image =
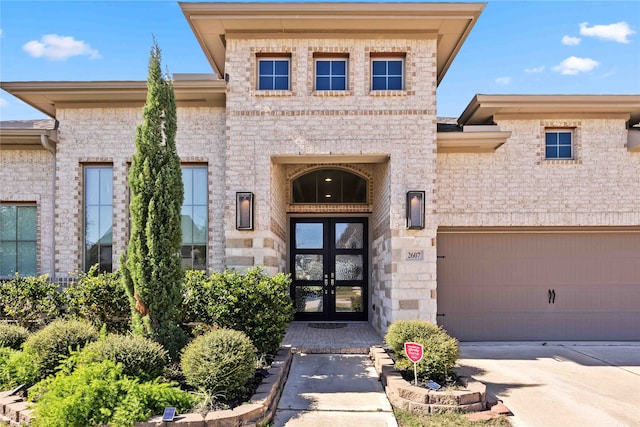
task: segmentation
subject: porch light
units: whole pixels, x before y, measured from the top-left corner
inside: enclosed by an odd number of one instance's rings
[[[424,229],[425,225],[425,191],[407,191],[406,208],[406,213],[407,229]]]
[[[253,230],[254,226],[254,194],[250,192],[236,192],[236,230]]]

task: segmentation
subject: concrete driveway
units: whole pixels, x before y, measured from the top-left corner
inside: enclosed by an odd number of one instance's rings
[[[559,426],[563,427],[616,426],[640,426],[640,342],[613,343],[595,342],[502,343],[460,343],[461,355],[458,363],[464,374],[470,374],[487,385],[488,394],[497,397],[513,412],[512,422],[515,427],[538,427]]]

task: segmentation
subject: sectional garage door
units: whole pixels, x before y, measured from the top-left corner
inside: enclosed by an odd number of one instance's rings
[[[634,231],[592,230],[588,232],[567,231],[471,232],[460,230],[438,232],[438,323],[460,340],[640,340],[640,232]]]

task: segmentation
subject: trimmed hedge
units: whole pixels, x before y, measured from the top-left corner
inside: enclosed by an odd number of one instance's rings
[[[388,346],[392,348],[398,356],[394,366],[401,370],[413,370],[413,363],[407,357],[404,351],[404,343],[409,342],[415,342],[423,345],[423,359],[416,366],[418,378],[425,381],[429,379],[443,381],[453,373],[455,364],[458,357],[458,342],[455,338],[451,337],[441,328],[431,323],[421,320],[402,320],[394,322],[389,326],[385,339]]]
[[[250,339],[243,332],[226,329],[216,329],[196,338],[184,349],[181,361],[181,367],[188,384],[198,390],[203,391],[214,396],[220,396],[229,401],[241,396],[245,393],[248,381],[255,376],[256,351]]]
[[[31,329],[36,329],[50,322],[62,314],[63,299],[57,288],[56,284],[49,282],[47,274],[37,277],[22,277],[16,275],[13,279],[0,281],[0,306],[7,317],[14,320],[21,326]]]
[[[7,323],[5,322],[0,322],[0,347],[7,347],[12,348],[18,350],[29,335],[29,331],[25,328],[21,326]]]
[[[159,343],[143,337],[131,335],[120,335],[110,334],[94,342],[88,344],[80,354],[78,360],[80,365],[108,360],[122,364],[123,374],[143,380],[152,380],[162,375],[168,360],[168,353]]]

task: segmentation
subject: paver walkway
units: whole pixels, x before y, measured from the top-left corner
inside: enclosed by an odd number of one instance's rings
[[[291,346],[302,352],[294,356],[288,378],[283,391],[274,420],[274,427],[324,427],[328,426],[377,427],[397,427],[397,423],[374,368],[367,354],[370,346],[382,344],[382,339],[368,323],[363,322],[326,324],[303,322],[293,322],[289,326],[282,344]]]

